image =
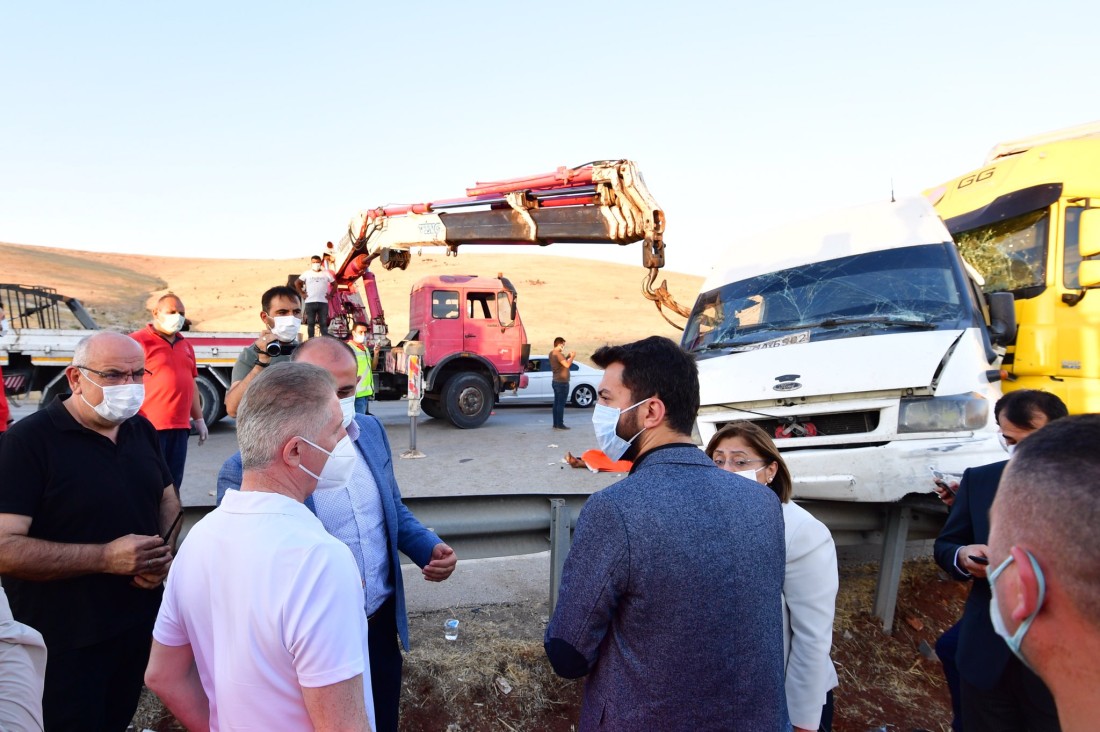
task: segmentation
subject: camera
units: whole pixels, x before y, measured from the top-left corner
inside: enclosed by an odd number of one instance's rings
[[[278,340],[274,340],[265,345],[265,352],[270,356],[274,357],[282,355],[290,355],[298,343],[294,341],[288,342],[282,342]]]

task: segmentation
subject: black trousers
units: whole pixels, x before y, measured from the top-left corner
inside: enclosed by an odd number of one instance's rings
[[[1016,657],[1012,656],[996,686],[988,691],[969,684],[963,677],[961,691],[962,720],[964,732],[1059,732],[1060,728],[1056,707],[1052,696],[1039,677],[1025,667]]]
[[[328,307],[328,302],[312,302],[304,304],[304,312],[306,321],[308,338],[313,338],[316,332],[322,335],[326,334]]]
[[[368,645],[372,690],[377,732],[397,732],[398,727],[403,659],[396,625],[396,600],[392,594],[370,618],[368,624]]]
[[[97,644],[77,649],[65,650],[48,649],[43,700],[44,728],[49,732],[123,732],[132,720],[139,700],[151,645],[151,628],[142,626]]]

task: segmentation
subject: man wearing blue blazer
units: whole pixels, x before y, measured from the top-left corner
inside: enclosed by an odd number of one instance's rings
[[[960,697],[963,729],[967,732],[1055,732],[1060,729],[1054,701],[1042,680],[1012,655],[1008,646],[995,632],[990,615],[991,590],[987,580],[990,513],[1007,460],[965,470],[946,522],[934,546],[935,561],[956,580],[974,580],[960,622],[955,662],[961,679]],[[994,411],[1006,449],[1011,449],[1050,421],[1066,416],[1068,412],[1063,402],[1055,395],[1037,390],[1016,390],[997,400]],[[1042,501],[1044,496],[1037,493],[1033,500]]]
[[[335,338],[315,338],[296,348],[292,360],[318,365],[334,375],[347,431],[356,446],[357,465],[347,486],[321,486],[306,503],[330,533],[350,547],[364,583],[364,606],[368,619],[368,641],[371,679],[378,731],[396,732],[398,728],[402,661],[401,646],[408,650],[408,625],[398,550],[420,565],[425,580],[438,582],[449,578],[457,563],[456,553],[433,532],[424,527],[403,503],[394,475],[390,445],[382,423],[375,416],[355,414],[354,405],[358,363],[349,345]],[[227,460],[218,475],[217,498],[219,505],[226,490],[239,488],[242,476],[239,452]]]
[[[699,405],[698,370],[693,358],[668,338],[651,337],[641,341],[598,349],[592,359],[605,370],[593,416],[597,442],[611,460],[633,459],[629,477],[591,496],[581,511],[563,575],[557,604],[545,635],[545,650],[556,673],[569,679],[587,676],[579,730],[704,730],[775,732],[790,730],[784,690],[782,592],[785,568],[784,522],[778,496],[764,485],[719,469],[692,441],[691,430]]]

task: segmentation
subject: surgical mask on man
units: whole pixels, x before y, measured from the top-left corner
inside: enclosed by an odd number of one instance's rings
[[[316,272],[319,272],[321,269],[321,264],[316,262],[311,264],[311,269]]]
[[[81,399],[101,417],[112,424],[120,424],[138,413],[143,403],[145,394],[143,384],[137,383],[104,386],[97,383],[84,372],[84,378],[99,386],[103,394],[103,398],[99,405],[93,405],[81,394]]]
[[[339,400],[341,410],[343,417],[343,426],[346,428],[353,421],[355,413],[355,403],[356,397],[353,395]]]
[[[274,324],[271,328],[271,332],[280,342],[289,342],[293,341],[297,338],[300,328],[302,322],[300,318],[293,316],[275,316],[273,319]]]
[[[156,317],[156,321],[158,329],[165,334],[172,335],[180,331],[185,321],[185,315],[178,313],[159,313]]]
[[[303,437],[298,436],[308,444],[329,456],[320,474],[315,474],[299,462],[298,466],[301,470],[317,480],[315,491],[322,491],[342,488],[346,486],[354,470],[356,457],[354,447],[349,436],[345,435],[334,447],[330,452]]]
[[[1025,618],[1017,629],[1015,633],[1009,633],[1002,617],[998,603],[995,581],[1010,563],[1014,562],[1014,557],[1010,554],[993,572],[988,575],[988,580],[991,591],[990,608],[990,615],[993,627],[997,635],[1003,639],[1015,656],[1029,668],[1032,668],[1021,652],[1021,646],[1025,636],[1031,625],[1041,608],[1045,599],[1045,579],[1036,559],[1030,553],[1025,551],[1036,575],[1038,584],[1038,597],[1035,609],[1029,616]]]
[[[629,440],[625,440],[617,435],[617,426],[621,414],[629,412],[650,399],[646,398],[625,409],[621,409],[600,404],[595,404],[592,421],[597,442],[601,450],[613,461],[619,460],[638,436],[644,432],[645,428],[641,430]]]
[[[353,341],[358,344],[364,344],[366,340],[366,333],[357,333],[353,335]]]
[[[998,441],[1003,450],[1011,457],[1013,455],[1016,445],[1007,443],[1007,442],[1003,433],[998,433]]]

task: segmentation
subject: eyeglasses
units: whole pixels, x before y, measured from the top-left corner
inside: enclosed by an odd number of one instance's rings
[[[134,383],[142,383],[144,377],[152,373],[144,368],[132,372],[112,370],[108,371],[101,371],[84,366],[78,366],[75,368],[95,374],[104,380],[104,385],[120,385],[131,381]]]
[[[730,465],[739,468],[745,468],[754,463],[761,463],[766,461],[762,459],[748,459],[740,458],[727,460],[720,458],[715,458],[714,461],[717,466],[721,467],[726,465]]]

